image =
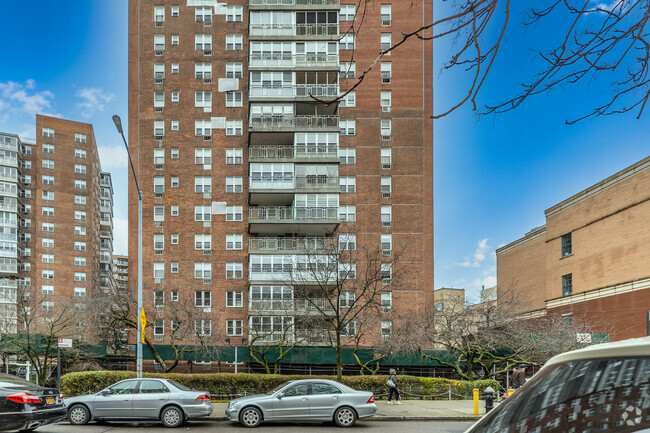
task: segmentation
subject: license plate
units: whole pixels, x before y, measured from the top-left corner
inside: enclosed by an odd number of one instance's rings
[[[46,403],[49,404],[53,404],[55,403],[55,399],[52,397],[47,397],[46,399]]]

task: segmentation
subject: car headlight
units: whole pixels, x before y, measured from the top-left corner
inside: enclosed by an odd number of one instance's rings
[[[231,410],[235,410],[239,408],[240,402],[235,401],[231,401],[229,405],[229,409]]]

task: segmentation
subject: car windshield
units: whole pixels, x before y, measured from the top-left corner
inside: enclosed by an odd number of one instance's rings
[[[280,385],[279,385],[272,390],[266,393],[269,395],[273,394],[286,386],[292,382],[293,381],[289,381],[284,383]]]
[[[168,380],[167,382],[182,391],[191,391],[192,389],[173,380]]]

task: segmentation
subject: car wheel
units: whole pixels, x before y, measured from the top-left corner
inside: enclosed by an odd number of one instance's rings
[[[342,427],[351,427],[355,424],[357,417],[355,412],[352,408],[348,407],[341,407],[336,410],[334,417],[334,421],[337,426]]]
[[[174,406],[170,406],[163,410],[160,417],[161,421],[165,427],[174,428],[178,427],[182,425],[184,421],[184,415],[180,408]]]
[[[240,420],[241,424],[245,427],[252,428],[256,427],[260,425],[262,421],[262,415],[260,410],[254,407],[248,407],[243,409],[240,415]]]
[[[71,424],[76,425],[84,425],[88,423],[90,419],[90,413],[87,407],[81,404],[77,404],[72,406],[68,412],[68,419]]]

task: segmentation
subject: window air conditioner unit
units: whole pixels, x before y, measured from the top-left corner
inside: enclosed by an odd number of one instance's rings
[[[391,107],[389,106],[382,106],[382,112],[389,112],[391,111]]]
[[[204,141],[211,141],[212,138],[211,135],[204,135],[203,138]]]
[[[210,84],[212,83],[212,79],[210,78],[204,78],[203,80],[204,84]]]
[[[391,139],[391,135],[382,135],[381,137],[382,141],[390,141]]]
[[[211,284],[211,279],[203,279],[203,284]]]
[[[382,222],[382,227],[391,227],[391,222],[389,221],[386,221]]]
[[[163,341],[164,336],[162,335],[155,335],[154,337],[154,341]]]
[[[162,50],[155,50],[155,55],[158,56],[162,56],[164,51]]]
[[[158,113],[162,113],[163,111],[163,107],[154,107],[154,112]]]
[[[158,170],[163,170],[164,164],[155,164],[155,169]]]
[[[391,196],[391,192],[382,192],[382,198],[390,198]]]
[[[212,50],[204,50],[204,56],[212,56]]]
[[[160,284],[162,283],[162,279],[160,278],[155,278],[154,281],[155,284]]]
[[[390,256],[391,254],[391,250],[382,250],[382,255],[385,256]]]
[[[389,26],[391,25],[391,21],[390,19],[388,20],[382,20],[382,26]]]
[[[162,141],[163,139],[163,135],[154,135],[154,140],[158,141]]]
[[[203,250],[203,255],[210,255],[212,254],[211,250]]]

